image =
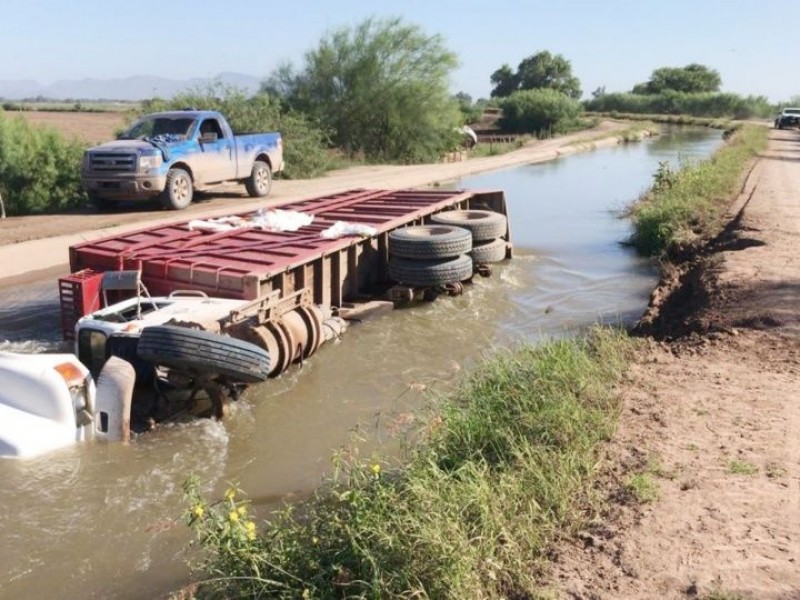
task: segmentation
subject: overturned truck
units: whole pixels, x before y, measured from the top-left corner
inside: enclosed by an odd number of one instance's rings
[[[458,295],[475,274],[491,275],[491,264],[511,257],[512,249],[505,199],[500,191],[416,190],[355,190],[286,204],[274,209],[205,220],[161,225],[70,247],[71,274],[59,280],[63,337],[74,340],[76,354],[94,376],[98,376],[111,355],[133,364],[138,387],[150,390],[148,401],[133,402],[133,421],[148,426],[169,414],[171,398],[179,396],[194,404],[200,396],[209,399],[210,413],[221,418],[230,399],[235,398],[244,385],[274,377],[312,355],[324,342],[339,338],[350,319],[420,299],[431,300],[441,294]]]

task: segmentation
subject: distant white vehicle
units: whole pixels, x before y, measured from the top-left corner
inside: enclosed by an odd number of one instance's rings
[[[787,107],[782,110],[775,120],[775,128],[780,129],[784,129],[790,127],[796,127],[800,126],[800,108]]]

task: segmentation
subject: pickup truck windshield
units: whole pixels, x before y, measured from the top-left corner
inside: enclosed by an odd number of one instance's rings
[[[167,135],[176,136],[186,136],[189,130],[195,121],[195,118],[183,117],[173,117],[157,116],[159,117],[145,118],[136,122],[125,132],[120,137],[120,139],[141,139]]]

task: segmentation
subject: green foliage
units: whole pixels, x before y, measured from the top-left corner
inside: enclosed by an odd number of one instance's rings
[[[634,227],[631,243],[643,254],[653,256],[668,252],[670,248],[715,233],[719,226],[721,215],[740,182],[744,168],[752,158],[766,146],[768,129],[758,126],[744,126],[734,132],[724,147],[719,150],[709,159],[695,163],[684,164],[676,171],[661,162],[654,178],[654,187],[631,208],[630,214]]]
[[[8,216],[60,212],[78,207],[86,203],[86,196],[80,185],[80,169],[84,146],[76,140],[69,140],[53,129],[32,125],[20,117],[9,118],[0,110],[0,195],[3,199],[6,212]]]
[[[634,86],[632,92],[638,94],[659,94],[669,91],[688,93],[718,92],[721,84],[721,77],[717,71],[696,63],[693,63],[684,67],[664,67],[654,70],[648,82]]]
[[[219,513],[207,525],[208,505],[196,494],[190,496],[188,517],[206,554],[205,570],[216,578],[200,588],[200,597],[343,598],[529,598],[538,594],[535,568],[558,533],[578,525],[580,504],[597,466],[596,444],[612,435],[618,409],[612,387],[625,369],[632,347],[626,336],[611,330],[598,330],[585,339],[528,346],[490,358],[441,407],[441,413],[430,418],[424,439],[401,470],[385,472],[380,460],[360,461],[356,454],[336,457],[337,476],[307,502],[284,509],[270,519],[258,540],[249,540],[241,553],[238,538],[231,542],[230,517],[235,505],[221,501]]]
[[[285,165],[284,177],[295,179],[313,177],[322,173],[330,167],[327,149],[328,139],[326,132],[300,113],[284,110],[280,102],[266,93],[249,96],[242,90],[217,83],[212,84],[179,94],[168,100],[156,98],[143,102],[139,114],[168,110],[176,110],[191,107],[201,110],[217,110],[225,116],[236,134],[255,132],[279,131],[282,135]]]
[[[660,496],[660,488],[657,481],[649,473],[639,473],[629,477],[625,487],[629,494],[638,502],[642,504],[653,502],[657,500]]]
[[[754,117],[770,117],[776,110],[764,96],[740,96],[736,94],[708,92],[702,93],[688,93],[668,90],[657,94],[617,93],[602,94],[584,102],[584,106],[587,111],[600,112],[612,112],[644,114],[675,114],[705,117],[725,117],[739,119],[746,119]]]
[[[463,92],[459,92],[452,97],[458,103],[458,107],[461,113],[461,122],[464,124],[474,123],[480,119],[483,113],[484,103],[473,103],[471,96]]]
[[[445,48],[441,36],[428,36],[418,26],[405,24],[400,18],[384,20],[369,19],[353,28],[342,28],[322,39],[318,47],[305,55],[305,67],[297,74],[288,64],[282,67],[269,79],[265,89],[276,91],[292,107],[329,126],[333,143],[352,156],[362,155],[371,161],[420,162],[436,160],[453,145],[455,128],[464,120],[448,90],[449,76],[457,64],[456,56]]]
[[[558,91],[574,99],[579,99],[581,95],[580,82],[572,73],[571,62],[559,54],[553,55],[547,51],[541,51],[522,60],[515,73],[508,65],[504,65],[490,76],[491,83],[495,86],[491,93],[491,97],[506,97],[520,90],[550,89]]]
[[[516,92],[501,102],[503,116],[500,120],[500,126],[504,131],[522,133],[534,133],[540,136],[552,133],[561,133],[575,127],[582,109],[580,103],[562,93],[552,89],[535,89]]]

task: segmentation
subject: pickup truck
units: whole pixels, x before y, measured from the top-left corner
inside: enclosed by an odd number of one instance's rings
[[[113,207],[119,200],[137,200],[158,197],[165,208],[177,210],[186,208],[192,201],[194,191],[227,182],[243,182],[250,197],[266,196],[271,188],[273,174],[283,169],[282,139],[279,133],[260,133],[235,135],[223,115],[215,111],[182,110],[149,114],[135,121],[118,139],[87,150],[84,155],[81,176],[82,184],[97,209]]]
[[[800,126],[800,108],[784,108],[775,120],[775,129],[783,129],[791,127],[796,127]]]

